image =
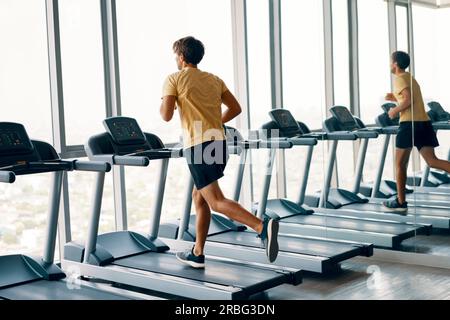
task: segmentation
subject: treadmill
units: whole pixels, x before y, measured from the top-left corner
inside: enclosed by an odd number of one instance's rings
[[[359,255],[370,257],[373,253],[373,245],[369,243],[362,243],[351,241],[343,241],[327,239],[320,237],[292,235],[278,235],[279,251],[277,259],[273,264],[280,268],[293,267],[317,273],[330,273],[339,270],[341,262]],[[267,260],[261,241],[257,237],[256,233],[218,213],[212,213],[212,217],[205,248],[205,252],[229,258],[261,263]],[[241,189],[243,176],[248,150],[253,149],[268,149],[270,162],[273,162],[276,149],[292,148],[293,142],[278,140],[267,141],[263,140],[244,140],[238,130],[230,127],[226,128],[229,153],[240,156],[237,178],[233,195],[233,200],[238,201]],[[191,214],[192,203],[191,198],[193,182],[190,177],[185,197],[186,201],[181,221],[165,225],[163,231],[167,237],[182,239],[190,243],[195,240],[195,214]],[[298,145],[313,145],[317,143],[316,138],[299,138],[294,142]],[[266,195],[261,194],[260,205],[258,211],[258,217],[262,218],[262,213],[265,212]],[[253,249],[254,253],[241,251],[245,248]],[[272,173],[266,169],[265,180]],[[271,163],[267,163],[267,169],[271,168]]]
[[[369,242],[378,247],[391,248],[398,248],[403,240],[413,237],[418,233],[431,233],[431,225],[414,225],[390,221],[384,221],[351,217],[329,215],[321,212],[320,208],[313,211],[303,206],[313,151],[314,146],[308,146],[306,160],[301,175],[300,189],[297,202],[286,199],[271,199],[267,200],[265,215],[280,220],[280,233],[287,234],[296,234],[310,236],[318,236],[350,241]],[[277,132],[280,137],[295,144],[296,139],[303,137],[314,137],[322,141],[338,139],[355,139],[355,135],[319,132],[311,132],[304,123],[297,122],[289,111],[285,109],[277,109],[269,112],[272,121],[265,123],[260,131],[266,136],[270,136],[272,132]],[[263,185],[262,193],[268,194],[269,185]]]
[[[93,202],[93,209],[89,225],[89,231],[85,244],[71,242],[65,245],[64,252],[63,267],[78,267],[82,275],[186,298],[199,299],[217,299],[224,300],[245,299],[292,280],[292,272],[281,270],[275,271],[258,266],[247,266],[231,260],[226,261],[207,256],[206,269],[195,269],[178,261],[173,251],[157,237],[169,158],[181,157],[181,149],[167,149],[157,135],[142,132],[136,120],[128,117],[111,117],[102,122],[107,132],[91,137],[85,147],[88,157],[92,160],[100,160],[116,166],[134,166],[147,167],[151,161],[160,162],[159,180],[150,183],[157,183],[157,196],[152,211],[150,235],[144,235],[131,231],[120,231],[98,234],[103,187],[105,174],[101,172],[97,177]],[[295,276],[296,284],[301,283],[301,275],[297,272]]]
[[[382,133],[385,135],[384,143],[375,179],[374,188],[369,185],[363,187],[362,193],[377,198],[388,198],[394,196],[397,192],[395,181],[384,181],[383,185],[380,183],[383,172],[390,136],[398,132],[398,126],[393,125],[394,123],[387,114],[388,110],[396,105],[388,103],[383,105],[385,112],[377,117],[377,121],[381,126]],[[406,197],[408,201],[412,201],[416,205],[420,204],[425,205],[450,207],[450,188],[448,193],[445,192],[446,188],[441,188],[431,187],[434,183],[427,182],[430,174],[430,169],[427,165],[422,174],[422,177],[408,178],[411,181],[415,179],[419,185],[414,187],[413,189],[409,188]],[[442,118],[436,114],[433,109],[437,108],[435,104],[442,110],[443,115],[450,119],[450,114],[446,114],[437,102],[432,102],[429,113],[431,120]],[[450,130],[450,122],[446,121],[433,121],[433,126],[435,130]],[[437,175],[441,176],[440,182],[445,175],[436,171],[431,171],[434,175],[433,181],[436,182],[438,180]]]
[[[366,211],[383,213],[383,215],[390,214],[390,220],[393,214],[383,207],[382,202],[386,199],[374,198],[368,198],[356,193],[359,189],[365,158],[366,151],[369,138],[374,138],[378,135],[377,128],[366,128],[360,119],[354,118],[347,108],[340,106],[336,106],[329,109],[333,116],[324,121],[324,126],[327,132],[334,132],[339,131],[357,134],[360,139],[362,139],[362,143],[359,151],[356,175],[354,186],[352,191],[337,188],[333,190],[330,186],[332,173],[336,157],[336,152],[338,140],[332,141],[324,187],[320,193],[309,197],[309,200],[313,205],[325,208],[351,210],[355,210],[361,213]],[[407,216],[410,216],[409,221],[415,223],[431,223],[433,227],[449,229],[450,208],[446,207],[434,207],[419,205],[411,206]],[[405,221],[406,218],[394,213],[402,219],[395,221]],[[441,224],[433,223],[433,219],[436,222],[444,222]]]
[[[57,233],[59,207],[62,185],[63,172],[77,170],[88,171],[105,172],[110,170],[110,166],[105,163],[72,160],[72,161],[61,160],[53,147],[44,141],[30,140],[24,126],[18,123],[6,122],[0,122],[0,182],[13,183],[16,176],[40,173],[53,173],[52,188],[50,192],[50,202],[47,221],[46,238],[43,257],[32,257],[27,255],[15,254],[0,256],[0,299],[9,300],[125,300],[134,298],[131,293],[126,294],[124,290],[106,289],[111,292],[104,291],[85,281],[78,280],[79,288],[71,288],[77,284],[66,280],[66,275],[54,262],[54,256]]]

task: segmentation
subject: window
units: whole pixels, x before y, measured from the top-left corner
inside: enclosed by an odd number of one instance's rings
[[[216,1],[198,0],[193,7],[191,0],[170,0],[159,2],[156,11],[154,2],[142,0],[131,1],[117,0],[118,41],[122,110],[122,115],[136,118],[144,131],[156,134],[167,144],[180,141],[181,131],[179,118],[176,114],[170,123],[164,122],[161,118],[159,112],[163,82],[168,75],[177,71],[172,46],[175,40],[190,35],[202,41],[205,46],[205,55],[198,68],[213,73],[224,80],[230,91],[234,91],[231,13],[230,0],[220,0]],[[157,167],[151,164],[149,168],[126,168],[127,199],[130,229],[148,233],[151,205],[155,195],[155,179],[158,173]],[[170,160],[161,218],[162,221],[180,217],[187,181],[187,166],[184,159]]]
[[[153,2],[140,0],[132,2],[119,0],[117,4],[118,41],[121,83],[122,111],[123,115],[134,117],[143,125],[147,126],[151,132],[158,134],[166,142],[178,142],[181,134],[180,123],[177,115],[169,124],[160,119],[159,110],[163,83],[167,75],[177,71],[172,48],[173,42],[182,37],[191,35],[202,41],[205,46],[205,56],[199,65],[200,69],[216,74],[223,79],[230,90],[234,89],[233,73],[231,19],[231,9],[229,0],[212,1],[202,0],[197,1],[194,7],[188,0],[170,0],[158,3],[158,11]]]
[[[350,89],[349,85],[350,81],[349,74],[349,39],[348,16],[348,9],[347,0],[332,0],[332,11],[333,43],[333,52],[334,82],[334,95],[335,105],[341,105],[349,107],[350,105]]]
[[[66,131],[66,145],[84,144],[90,136],[104,131],[102,125],[102,121],[105,117],[105,100],[102,41],[101,32],[101,19],[99,2],[87,0],[61,0],[59,4],[61,44],[65,121]]]
[[[2,221],[0,225],[0,254],[22,253],[36,255],[42,255],[47,221],[49,194],[51,182],[51,174],[43,174],[24,176],[19,176],[14,184],[0,184],[0,209],[2,213]]]
[[[450,27],[450,8],[436,10],[420,6],[414,6],[413,10],[414,32],[415,76],[421,87],[422,94],[426,104],[428,101],[437,101],[443,106],[446,111],[450,111],[450,94],[448,90],[448,82],[447,78],[450,71],[450,64],[447,59],[450,54],[450,43],[442,40],[447,36],[447,31]],[[448,147],[450,144],[450,134],[446,131],[439,131],[438,136],[440,147],[436,148],[436,154],[441,158],[447,159],[448,155]]]
[[[381,0],[365,1],[358,1],[358,34],[359,56],[359,80],[360,106],[361,118],[366,125],[375,123],[376,117],[382,113],[381,105],[386,102],[384,99],[386,93],[390,92],[390,63],[389,40],[387,3]],[[366,180],[373,181],[378,167],[378,156],[381,151],[382,145],[381,139],[376,139],[369,142],[364,169],[364,176]],[[393,170],[386,169],[384,174],[390,174]],[[388,152],[388,156],[392,156],[392,152]],[[387,162],[390,168],[392,162]]]
[[[270,60],[269,5],[268,1],[254,0],[247,0],[247,21],[248,43],[248,60],[249,94],[249,103],[251,123],[251,128],[255,129],[259,128],[262,124],[268,121],[268,112],[272,109]]]
[[[362,119],[366,124],[371,124],[375,123],[375,118],[383,112],[380,107],[384,102],[385,93],[390,92],[390,68],[389,35],[388,27],[387,6],[386,2],[381,0],[367,1],[358,1],[358,28],[359,60],[360,107]]]
[[[248,60],[249,94],[249,104],[251,125],[251,129],[258,129],[264,123],[270,120],[268,114],[272,107],[270,57],[270,38],[269,1],[249,0],[246,3],[247,22]],[[263,169],[267,159],[266,150],[252,150],[248,160],[252,164],[253,194],[253,199],[258,201],[262,186],[263,177]],[[276,172],[274,167],[270,189],[270,196],[276,196]]]
[[[311,129],[317,129],[322,127],[322,123],[325,118],[324,83],[324,67],[323,10],[321,1],[311,0],[306,1],[288,0],[282,0],[281,5],[282,38],[283,80],[283,94],[284,108],[289,109],[297,120],[303,122]],[[303,164],[307,149],[300,147],[286,152],[286,171],[299,174],[286,174],[288,195],[290,199],[297,199],[300,180],[302,173],[297,171]],[[314,150],[310,171],[310,178],[308,182],[308,190],[311,193],[321,188],[323,177],[322,164],[323,158],[321,142]]]
[[[74,171],[68,173],[70,211],[72,240],[76,240],[82,243],[86,240],[88,229],[88,225],[90,221],[93,200],[92,196],[95,185],[95,181],[97,174],[92,172]],[[114,231],[115,227],[114,202],[113,183],[113,177],[112,173],[106,173],[105,177],[100,220],[99,227],[99,234]]]
[[[349,58],[349,29],[348,0],[332,0],[332,16],[333,38],[333,59],[334,81],[334,105],[341,105],[350,108],[350,91]],[[337,156],[339,187],[348,188],[353,180],[352,175],[354,171],[354,162],[349,160],[353,158],[353,143],[348,141],[343,141],[339,143],[337,151]],[[327,159],[326,155],[323,159]],[[327,108],[332,107],[327,105]]]
[[[0,2],[0,39],[2,46],[0,53],[0,121],[20,122],[24,125],[30,138],[43,140],[52,143],[51,111],[49,81],[45,2],[30,0],[5,0]],[[2,213],[2,219],[0,225],[0,254],[18,253],[42,255],[47,218],[49,189],[45,187],[50,186],[50,174],[38,174],[27,176],[19,176],[14,184],[0,184],[0,209]]]
[[[396,8],[396,17],[397,39],[397,50],[402,51],[409,52],[408,28],[408,10],[406,6],[401,6],[397,5]]]
[[[314,0],[303,1],[289,0],[283,0],[281,4],[282,30],[283,87],[283,97],[284,105],[283,107],[291,111],[296,119],[305,123],[311,128],[321,128],[325,113],[324,103],[324,86],[323,21],[322,2]]]
[[[1,121],[19,122],[25,126],[30,137],[36,139],[40,139],[50,142],[52,141],[51,109],[48,64],[45,1],[29,0],[5,0],[0,2],[0,38],[2,45],[0,52],[0,95]]]

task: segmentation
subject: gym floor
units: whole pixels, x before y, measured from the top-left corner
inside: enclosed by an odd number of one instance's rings
[[[336,299],[341,300],[370,300],[374,299],[383,300],[433,300],[450,299],[450,270],[412,265],[386,262],[372,259],[358,257],[343,263],[341,272],[335,275],[323,276],[305,273],[303,283],[298,286],[283,285],[268,291],[267,298],[276,300],[327,299],[332,300]]]

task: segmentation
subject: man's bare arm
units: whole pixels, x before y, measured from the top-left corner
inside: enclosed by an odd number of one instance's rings
[[[397,114],[406,110],[411,107],[411,95],[410,88],[406,88],[402,90],[400,94],[402,98],[399,102],[398,100],[398,105],[394,108],[393,108],[389,111],[389,115],[391,118],[395,118]]]
[[[161,116],[164,121],[169,122],[173,117],[174,111],[176,108],[175,103],[176,105],[176,97],[174,96],[165,96],[162,98],[162,102],[160,108],[160,112]]]
[[[226,123],[230,121],[240,114],[242,111],[241,107],[239,103],[231,92],[227,90],[227,91],[222,94],[222,100],[223,104],[227,107],[225,111],[223,112],[222,117],[222,123]]]

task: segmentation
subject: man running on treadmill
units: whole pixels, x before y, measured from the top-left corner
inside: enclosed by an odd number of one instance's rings
[[[211,216],[211,210],[221,213],[233,220],[246,225],[255,230],[265,246],[268,259],[271,263],[276,259],[278,252],[278,222],[272,219],[261,220],[243,208],[240,204],[225,197],[217,180],[224,176],[224,171],[228,158],[226,139],[223,125],[233,119],[241,113],[240,105],[221,79],[215,75],[199,70],[197,66],[204,56],[204,46],[202,42],[190,36],[176,40],[173,45],[177,66],[179,71],[168,76],[164,83],[160,113],[164,121],[170,121],[173,117],[174,112],[178,107],[183,133],[184,154],[195,185],[192,195],[197,217],[196,222],[196,241],[192,249],[185,252],[177,253],[177,259],[195,268],[205,268],[204,247],[208,232]],[[227,107],[222,114],[222,103]]]
[[[410,58],[407,53],[400,51],[396,51],[391,56],[391,71],[395,76],[393,86],[395,91],[386,95],[385,99],[389,101],[396,102],[397,106],[389,110],[389,117],[394,120],[400,112],[400,121],[399,130],[396,139],[396,154],[395,158],[396,164],[397,197],[393,200],[384,202],[383,205],[390,211],[406,215],[408,207],[405,198],[405,189],[408,163],[413,145],[417,148],[429,167],[439,169],[450,173],[450,162],[436,158],[434,148],[439,146],[438,140],[429,117],[425,109],[420,87],[416,80],[409,72],[405,71],[410,66]]]

